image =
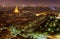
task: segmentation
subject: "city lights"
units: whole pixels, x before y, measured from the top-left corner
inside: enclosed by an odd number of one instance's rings
[[[59,2],[60,4],[60,0],[59,1],[57,0],[58,1],[52,0],[54,1],[50,0],[46,0],[44,1],[42,0],[0,0],[0,39],[60,39],[60,7],[56,7],[56,6],[60,6]],[[49,7],[52,6],[54,7]],[[57,3],[59,4],[56,4]]]

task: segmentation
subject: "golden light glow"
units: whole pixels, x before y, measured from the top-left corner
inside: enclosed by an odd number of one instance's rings
[[[51,39],[56,39],[56,37],[54,36],[47,36]]]
[[[56,35],[56,37],[55,35],[56,39],[60,39],[60,35]]]
[[[57,14],[59,15],[55,18],[60,19],[60,14]]]
[[[44,15],[48,15],[45,13],[38,13],[40,14],[36,14],[36,16]]]
[[[15,13],[19,13],[20,11],[19,12],[17,5],[13,12]]]
[[[46,15],[46,13],[41,13],[41,15]]]
[[[40,14],[36,14],[36,16],[40,16]]]

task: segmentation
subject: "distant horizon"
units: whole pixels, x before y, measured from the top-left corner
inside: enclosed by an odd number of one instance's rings
[[[13,6],[18,5],[16,6],[25,5],[37,5],[44,6],[48,6],[46,7],[51,6],[60,7],[60,0],[0,0],[0,5],[10,6],[8,7]]]
[[[45,7],[60,7],[60,6],[49,6],[37,5],[14,5],[12,6],[0,5],[0,7],[17,7],[15,6],[20,7],[38,7],[36,6]]]

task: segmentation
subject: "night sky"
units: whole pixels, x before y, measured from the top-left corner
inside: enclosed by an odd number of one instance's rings
[[[35,5],[48,6],[60,6],[60,0],[0,0],[0,5],[12,6],[19,5],[17,6],[28,5]]]

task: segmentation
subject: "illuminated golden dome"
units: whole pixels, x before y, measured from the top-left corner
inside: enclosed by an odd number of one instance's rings
[[[20,12],[17,6],[16,7],[13,12],[15,13],[19,13]]]

